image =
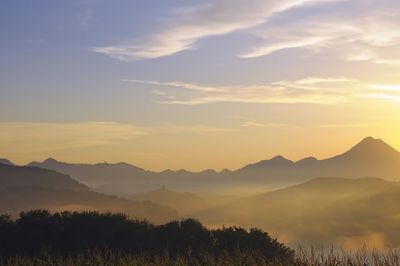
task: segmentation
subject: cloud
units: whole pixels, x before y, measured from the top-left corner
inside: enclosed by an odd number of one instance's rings
[[[274,14],[284,11],[296,6],[300,6],[309,2],[316,2],[316,0],[249,0],[245,1],[239,0],[207,0],[200,5],[181,8],[172,15],[178,18],[172,20],[168,28],[156,34],[149,36],[147,41],[140,43],[133,43],[92,48],[94,52],[103,54],[116,59],[128,61],[146,58],[157,58],[165,56],[169,56],[185,50],[193,49],[198,41],[208,37],[228,34],[237,31],[250,28],[259,25],[263,23]]]
[[[277,51],[293,48],[312,48],[321,47],[325,46],[325,41],[329,40],[329,37],[322,36],[316,37],[311,36],[309,37],[295,40],[285,41],[273,43],[267,45],[254,48],[251,52],[240,55],[240,57],[245,58],[252,58],[269,55]]]
[[[365,96],[367,98],[386,101],[395,102],[397,103],[400,102],[400,85],[398,84],[373,84],[366,87],[370,90],[369,91]]]
[[[127,61],[156,58],[173,55],[180,52],[197,48],[198,41],[214,36],[219,36],[237,32],[251,36],[257,39],[247,47],[241,47],[242,52],[238,56],[245,59],[256,58],[270,55],[277,52],[289,49],[305,49],[316,53],[329,51],[338,60],[350,62],[356,61],[391,67],[400,67],[400,58],[396,52],[400,47],[399,11],[400,5],[396,0],[375,1],[355,0],[264,0],[206,0],[200,4],[181,7],[173,11],[168,18],[164,20],[165,27],[156,33],[150,33],[143,39],[114,45],[94,47],[93,51],[103,54],[116,59]],[[392,54],[387,53],[392,50]]]
[[[163,98],[157,102],[164,104],[189,105],[198,105],[214,103],[230,103],[287,104],[334,104],[349,103],[368,99],[400,102],[400,85],[382,84],[368,84],[353,78],[343,77],[306,77],[301,79],[295,80],[277,81],[265,84],[257,85],[204,85],[178,81],[166,82],[135,80],[123,80],[125,81],[147,85],[166,87],[168,90],[154,90],[151,92]],[[180,88],[182,91],[170,90],[167,88]],[[249,125],[255,126],[258,122],[250,121]]]
[[[258,103],[262,104],[271,103],[279,103],[294,104],[298,103],[315,104],[331,104],[344,102],[348,102],[362,85],[356,80],[344,77],[332,78],[322,78],[311,77],[293,81],[282,81],[259,85],[225,85],[215,86],[176,82],[167,82],[145,81],[129,80],[132,82],[150,85],[173,87],[179,87],[187,93],[181,93],[173,90],[160,92],[159,90],[152,91],[163,98],[159,103],[169,104],[192,105],[227,102],[236,103]]]
[[[253,127],[260,128],[279,127],[284,127],[293,126],[292,124],[276,123],[270,123],[247,117],[239,116],[233,116],[232,118],[237,120],[241,120],[242,122],[241,126],[244,127]]]
[[[122,80],[123,82],[140,83],[138,84],[156,85],[170,87],[172,87],[184,89],[196,91],[211,92],[220,92],[224,90],[215,87],[209,86],[203,86],[195,84],[190,83],[176,82],[167,82],[149,81],[143,80],[127,79],[126,80]]]
[[[384,3],[377,1],[366,2],[359,0],[352,1],[344,1],[336,3],[324,2],[317,5],[309,6],[299,11],[297,16],[292,14],[293,18],[283,22],[270,21],[253,29],[252,33],[260,39],[259,44],[239,56],[243,58],[252,58],[266,56],[285,49],[300,48],[318,52],[326,50],[333,50],[339,58],[343,58],[348,61],[370,61],[377,64],[397,64],[398,60],[391,61],[383,57],[382,50],[399,48],[400,42],[399,15],[397,2],[391,0]]]

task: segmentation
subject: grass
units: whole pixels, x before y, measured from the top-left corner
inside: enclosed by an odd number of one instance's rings
[[[306,250],[299,247],[294,261],[269,261],[259,254],[255,253],[246,253],[242,252],[234,254],[216,256],[208,254],[195,254],[175,257],[171,257],[166,254],[162,254],[155,256],[142,255],[122,254],[111,252],[89,252],[73,255],[61,257],[44,254],[31,258],[15,257],[7,259],[0,259],[0,265],[15,266],[30,266],[53,265],[67,266],[78,265],[118,265],[122,266],[135,265],[169,266],[206,265],[214,266],[219,265],[233,265],[242,266],[246,265],[285,266],[365,266],[369,265],[374,266],[395,266],[400,264],[399,256],[397,252],[390,250],[386,252],[367,251],[363,249],[357,252],[350,252],[342,250],[317,251],[313,248]]]

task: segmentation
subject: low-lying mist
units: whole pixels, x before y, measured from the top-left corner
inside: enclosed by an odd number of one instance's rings
[[[396,182],[391,182],[373,178],[354,179],[334,178],[320,178],[298,185],[252,196],[248,196],[247,192],[233,196],[221,196],[208,194],[196,194],[175,192],[164,188],[146,193],[133,195],[131,199],[140,200],[147,200],[176,209],[182,216],[195,218],[212,228],[235,225],[247,228],[256,227],[265,230],[285,243],[295,248],[300,244],[304,246],[327,247],[335,246],[347,249],[359,249],[364,247],[382,250],[388,248],[396,248],[400,246],[400,236],[397,232],[400,221],[400,185]]]

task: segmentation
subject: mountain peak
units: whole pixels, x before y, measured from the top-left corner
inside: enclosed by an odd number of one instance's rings
[[[41,163],[47,163],[45,164],[52,163],[60,163],[58,161],[51,157],[48,158]]]
[[[349,150],[343,154],[344,156],[367,157],[375,157],[380,159],[387,158],[393,156],[400,156],[399,152],[381,139],[376,139],[370,136],[365,138]]]
[[[389,149],[395,151],[395,149],[382,140],[380,139],[376,139],[370,136],[363,139],[363,140],[353,147],[353,149],[358,148],[358,149],[362,148],[377,149]]]
[[[271,159],[270,160],[270,161],[279,162],[284,162],[291,161],[287,159],[281,155],[278,155],[276,156]]]

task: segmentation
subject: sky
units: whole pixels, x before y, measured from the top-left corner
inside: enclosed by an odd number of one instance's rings
[[[128,162],[151,170],[184,169],[195,171],[211,168],[219,170],[225,168],[236,169],[249,163],[282,155],[294,161],[309,156],[324,158],[343,152],[366,136],[381,138],[400,150],[400,2],[396,0],[140,0],[73,0],[69,1],[53,0],[0,0],[0,156],[21,164],[50,157],[69,162]]]

